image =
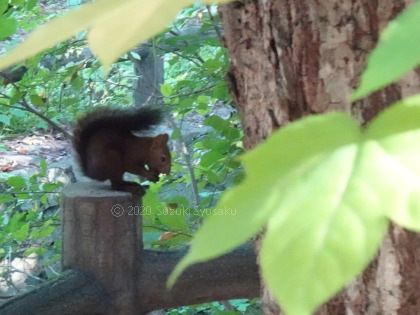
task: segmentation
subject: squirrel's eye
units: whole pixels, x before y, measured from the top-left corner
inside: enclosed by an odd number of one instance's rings
[[[166,160],[166,156],[162,155],[160,158],[161,162],[165,162]]]

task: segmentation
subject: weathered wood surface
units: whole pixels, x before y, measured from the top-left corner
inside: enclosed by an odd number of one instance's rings
[[[130,193],[115,191],[111,190],[109,185],[89,182],[75,184],[68,187],[62,192],[62,264],[64,269],[80,269],[92,275],[108,291],[107,309],[110,313],[119,314],[135,314],[138,308],[136,304],[137,291],[137,264],[140,259],[141,237],[141,215],[130,215],[130,207],[141,207],[141,202],[138,195],[136,205]]]
[[[165,285],[167,278],[174,268],[177,262],[187,253],[183,251],[171,252],[144,251],[142,257],[142,270],[138,277],[139,291],[138,299],[142,310],[147,311],[177,306],[197,304],[207,302],[241,298],[251,298],[259,296],[259,278],[255,254],[249,243],[228,254],[213,260],[191,266],[180,277],[171,291],[166,290]]]
[[[0,304],[0,314],[5,315],[23,315],[32,314],[53,315],[92,314],[105,312],[105,304],[106,298],[105,291],[95,282],[93,278],[80,271],[70,270],[65,272],[58,278],[24,294],[15,297]]]

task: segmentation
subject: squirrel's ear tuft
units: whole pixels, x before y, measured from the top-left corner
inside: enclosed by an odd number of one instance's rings
[[[166,143],[169,139],[169,135],[165,133],[166,134],[161,134],[162,138],[162,140]]]
[[[153,142],[158,145],[162,145],[166,144],[169,138],[168,134],[159,134],[159,135],[155,137]]]

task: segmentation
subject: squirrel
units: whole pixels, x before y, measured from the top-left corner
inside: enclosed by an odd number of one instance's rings
[[[169,174],[171,166],[171,157],[167,142],[169,138],[168,134],[160,134],[155,137],[137,137],[131,131],[143,131],[162,122],[163,112],[160,108],[141,107],[133,109],[120,109],[100,108],[93,111],[78,120],[73,135],[72,144],[78,156],[78,161],[84,174],[93,179],[101,181],[110,180],[113,190],[125,190],[127,186],[139,185],[136,182],[123,181],[123,174],[127,172],[144,177],[153,182],[158,182],[160,173]]]

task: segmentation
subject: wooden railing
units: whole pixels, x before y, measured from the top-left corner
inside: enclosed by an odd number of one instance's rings
[[[189,267],[177,281],[172,290],[167,290],[165,284],[168,276],[186,251],[152,251],[143,249],[142,234],[141,198],[140,194],[112,191],[107,184],[91,183],[78,183],[67,187],[62,194],[62,264],[65,271],[59,278],[25,294],[13,298],[0,305],[0,314],[144,314],[153,310],[220,300],[255,297],[259,295],[259,279],[255,255],[250,245],[245,245],[228,254],[216,259]]]

